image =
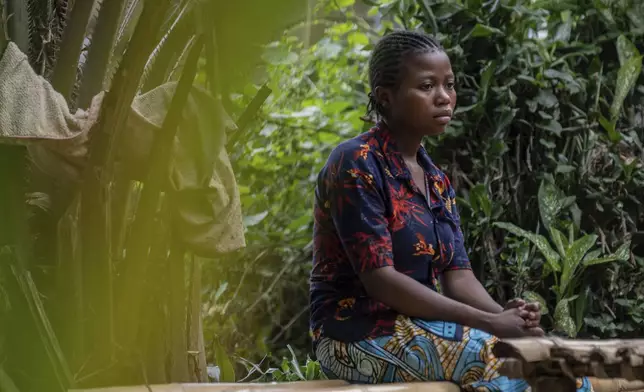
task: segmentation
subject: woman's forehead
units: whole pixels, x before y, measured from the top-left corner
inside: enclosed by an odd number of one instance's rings
[[[446,53],[442,51],[432,51],[409,56],[405,59],[404,64],[407,72],[416,75],[420,74],[442,76],[452,75],[451,63]]]

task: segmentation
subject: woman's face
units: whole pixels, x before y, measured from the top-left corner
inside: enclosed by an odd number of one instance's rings
[[[456,102],[455,80],[450,61],[445,52],[441,51],[436,51],[421,54],[408,56],[404,61],[400,79],[400,84],[397,89],[376,88],[376,95],[387,111],[387,120],[393,124],[419,135],[437,135],[443,133],[453,114]]]

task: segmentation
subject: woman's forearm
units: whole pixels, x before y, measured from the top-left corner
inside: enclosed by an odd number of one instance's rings
[[[461,302],[483,311],[490,313],[500,313],[505,309],[495,301],[493,299],[474,275],[472,271],[468,269],[461,270],[445,271],[442,280],[442,284],[445,295],[459,302]]]
[[[392,267],[384,267],[361,274],[360,277],[369,295],[400,313],[412,317],[422,318],[428,320],[437,320],[453,322],[490,332],[493,314],[475,308],[467,304],[459,302],[437,293],[413,279],[397,271]]]

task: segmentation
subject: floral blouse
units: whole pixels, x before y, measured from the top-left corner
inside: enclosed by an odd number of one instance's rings
[[[319,175],[315,194],[313,267],[310,278],[311,329],[314,343],[322,336],[341,341],[354,341],[392,334],[397,312],[368,295],[357,274],[389,265],[432,289],[437,290],[437,279],[444,270],[471,269],[464,246],[459,217],[455,204],[455,193],[446,175],[434,165],[424,148],[418,151],[418,162],[425,171],[426,183],[414,185],[410,172],[384,124],[380,123],[369,131],[338,146],[332,153]],[[428,201],[416,185],[427,187]]]

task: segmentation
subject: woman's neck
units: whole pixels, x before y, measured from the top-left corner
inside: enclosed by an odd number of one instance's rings
[[[410,160],[415,161],[422,141],[422,137],[411,132],[406,132],[403,126],[393,124],[385,120],[384,121],[400,152],[405,160]]]

